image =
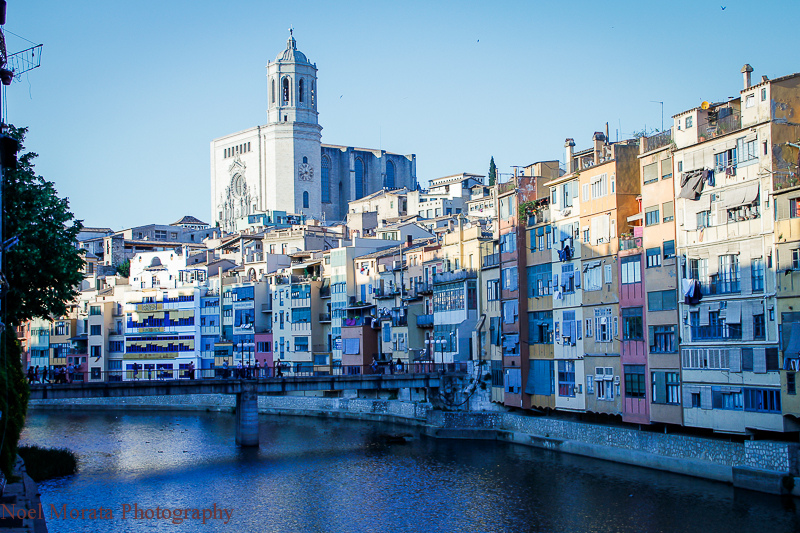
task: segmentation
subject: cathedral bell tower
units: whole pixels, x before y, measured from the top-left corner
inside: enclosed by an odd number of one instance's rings
[[[318,123],[317,102],[317,69],[296,46],[296,42],[291,31],[285,49],[267,66],[268,88],[268,121],[262,132],[265,141],[266,175],[268,181],[266,191],[275,191],[266,197],[266,208],[304,214],[318,218],[322,212],[320,193],[321,155],[321,128]]]

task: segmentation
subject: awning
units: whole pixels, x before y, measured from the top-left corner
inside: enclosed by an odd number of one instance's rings
[[[784,351],[785,357],[796,357],[800,356],[800,322],[790,322],[791,331],[788,343]],[[784,328],[787,326],[784,323]]]
[[[727,324],[741,324],[742,301],[727,301],[727,310],[725,320]]]
[[[747,205],[751,204],[758,198],[759,192],[759,186],[756,182],[755,184],[751,184],[745,189],[744,198],[744,204]]]
[[[695,207],[696,212],[707,211],[711,209],[711,194],[705,194],[707,195],[702,195],[697,199],[697,203]]]
[[[480,332],[484,325],[486,319],[486,315],[482,314],[479,319],[476,325],[475,330],[476,332]]]
[[[723,207],[728,208],[733,208],[738,206],[751,204],[758,198],[759,192],[759,185],[755,183],[742,188],[726,191]]]
[[[627,221],[630,222],[639,221],[643,219],[643,213],[640,213],[627,217]]]

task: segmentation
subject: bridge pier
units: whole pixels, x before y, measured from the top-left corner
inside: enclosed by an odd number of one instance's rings
[[[258,399],[258,395],[254,384],[243,381],[241,392],[236,394],[236,445],[244,447],[253,447],[259,445]]]

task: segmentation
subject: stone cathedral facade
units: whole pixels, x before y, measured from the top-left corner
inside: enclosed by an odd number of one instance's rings
[[[285,50],[267,65],[268,101],[267,124],[214,139],[211,143],[211,198],[212,220],[225,231],[234,231],[236,219],[264,211],[281,211],[304,214],[308,217],[334,223],[345,219],[349,202],[385,188],[417,188],[415,155],[403,155],[380,150],[365,149],[321,143],[321,127],[318,122],[318,98],[317,69],[296,46],[296,40],[290,35]]]

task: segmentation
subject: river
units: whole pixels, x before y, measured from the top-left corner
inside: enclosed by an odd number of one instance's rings
[[[79,474],[39,484],[49,532],[192,531],[236,532],[291,531],[314,532],[408,531],[445,532],[463,531],[634,532],[800,532],[800,501],[738,490],[719,483],[503,443],[431,439],[402,426],[301,417],[261,417],[259,449],[239,449],[234,446],[234,416],[226,413],[106,412],[31,411],[21,442],[72,449],[79,455]],[[54,518],[53,512],[99,508],[111,511],[113,519],[93,519],[87,510],[81,518]],[[417,436],[407,444],[387,444],[383,434],[410,433]],[[175,509],[188,509],[188,519],[173,525]],[[216,512],[216,518],[202,519]]]

